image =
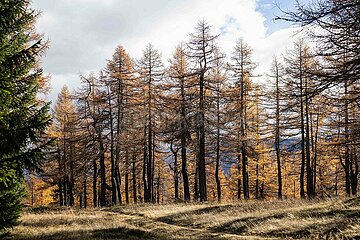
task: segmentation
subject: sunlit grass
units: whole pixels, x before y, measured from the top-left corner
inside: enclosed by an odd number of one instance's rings
[[[103,239],[264,239],[305,238],[309,239],[320,238],[338,239],[360,237],[360,198],[347,199],[349,200],[332,199],[317,201],[292,200],[282,201],[277,200],[269,201],[258,201],[223,203],[190,204],[142,205],[123,206],[108,208],[80,210],[66,209],[37,212],[30,209],[24,212],[21,219],[22,223],[11,231],[10,239]]]

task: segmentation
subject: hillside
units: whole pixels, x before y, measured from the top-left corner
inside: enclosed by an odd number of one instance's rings
[[[23,213],[21,226],[15,227],[6,239],[31,239],[36,240],[67,239],[71,240],[80,239],[206,239],[331,239],[360,239],[360,198],[352,198],[347,200],[332,199],[324,201],[303,201],[297,200],[258,202],[260,201],[251,201],[247,203],[201,204],[140,205],[111,208],[80,210],[64,209],[60,210],[28,209]]]

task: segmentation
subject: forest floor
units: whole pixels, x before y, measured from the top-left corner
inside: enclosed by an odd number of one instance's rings
[[[289,200],[279,201],[252,201],[239,203],[205,204],[179,204],[126,206],[107,208],[81,210],[69,209],[53,210],[37,208],[25,210],[22,215],[20,225],[14,228],[6,238],[13,240],[17,239],[34,240],[57,240],[64,239],[73,240],[82,239],[87,240],[108,239],[230,239],[360,239],[360,197],[347,199],[335,199],[312,201]]]

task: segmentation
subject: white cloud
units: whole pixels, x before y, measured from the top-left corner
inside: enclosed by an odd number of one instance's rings
[[[51,40],[51,47],[43,62],[44,70],[53,75],[53,94],[56,96],[61,84],[66,84],[75,88],[79,83],[78,72],[86,73],[90,71],[97,71],[104,67],[117,45],[121,44],[126,48],[132,57],[138,58],[142,55],[142,50],[148,42],[152,42],[161,52],[165,61],[170,58],[175,46],[182,41],[187,41],[188,33],[192,32],[198,20],[205,19],[212,25],[214,34],[220,34],[219,43],[224,52],[229,56],[237,39],[241,37],[253,48],[253,58],[259,65],[257,73],[268,71],[274,54],[281,54],[290,43],[293,29],[285,29],[277,31],[268,36],[266,35],[265,18],[257,9],[257,0],[155,0],[151,1],[139,0],[125,1],[105,0],[59,0],[55,1],[43,0],[33,0],[34,7],[43,11],[37,26],[40,31],[45,33]]]
[[[49,99],[53,103],[55,103],[57,98],[57,96],[60,91],[64,85],[67,85],[69,88],[74,90],[74,89],[78,88],[81,82],[80,79],[80,73],[75,73],[73,74],[53,74],[51,75],[52,79],[51,85],[52,89],[52,93],[50,94]]]

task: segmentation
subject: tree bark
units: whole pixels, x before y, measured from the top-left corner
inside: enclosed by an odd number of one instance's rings
[[[344,125],[345,131],[345,165],[342,167],[346,168],[344,169],[345,173],[345,181],[346,195],[349,196],[351,195],[351,189],[350,170],[350,158],[349,139],[349,111],[348,92],[348,83],[349,82],[345,81],[344,86],[345,106],[345,123],[344,121],[345,127]]]
[[[129,204],[129,161],[128,150],[126,150],[125,157],[125,198],[126,204]]]
[[[199,104],[199,154],[199,161],[198,159],[199,167],[199,187],[200,201],[202,202],[207,201],[206,177],[205,151],[205,117],[204,110],[205,112],[204,99],[204,73],[201,73],[200,78],[200,90],[199,95],[200,99]]]
[[[148,171],[147,169],[148,167],[148,157],[147,144],[145,144],[143,148],[143,171],[142,176],[144,192],[143,191],[144,197],[144,201],[147,202],[149,201],[149,195],[148,191],[146,175]],[[144,139],[146,139],[147,133],[146,126],[144,129]]]
[[[281,167],[280,138],[280,98],[279,77],[279,71],[278,64],[279,63],[275,62],[276,80],[276,113],[275,119],[276,117],[275,136],[275,147],[276,153],[277,169],[278,189],[278,199],[282,199],[282,176]]]
[[[300,49],[300,54],[299,61],[300,59],[300,64],[299,68],[300,74],[299,79],[300,77],[300,118],[301,138],[301,163],[300,182],[300,194],[301,198],[305,198],[304,178],[305,174],[305,164],[306,160],[305,143],[305,136],[304,117],[304,111],[303,92],[303,85],[302,66],[303,68],[302,59],[302,49]]]
[[[184,78],[181,78],[181,152],[182,170],[181,168],[183,180],[184,195],[184,199],[185,203],[190,201],[190,196],[189,183],[187,167],[187,154],[186,156],[187,148],[187,137],[186,120],[186,108],[185,101],[186,101],[185,97]]]
[[[240,81],[240,127],[241,149],[242,171],[243,193],[245,201],[249,199],[249,185],[248,181],[247,164],[247,148],[246,144],[247,140],[246,127],[246,107],[245,90],[246,92],[245,85],[245,74],[243,71],[242,74]],[[243,65],[243,61],[242,60],[241,65]]]
[[[309,102],[308,83],[308,79],[305,79],[305,118],[306,126],[305,124],[306,140],[306,168],[306,174],[307,182],[306,186],[308,198],[312,199],[313,197],[314,199],[313,184],[313,176],[311,163],[310,138],[309,109]]]
[[[133,199],[134,203],[137,203],[137,189],[136,172],[136,157],[137,156],[133,155],[132,164],[132,185],[133,195]]]
[[[219,176],[220,158],[220,85],[218,84],[216,104],[216,108],[217,116],[216,122],[217,127],[216,134],[216,157],[215,176],[217,192],[217,199],[219,203],[221,200],[221,184]]]
[[[107,93],[109,113],[110,133],[110,151],[111,171],[111,185],[112,201],[112,205],[116,205],[117,203],[117,196],[116,192],[117,188],[116,183],[116,170],[114,154],[114,136],[113,117],[112,110],[111,99],[110,86],[107,86]]]
[[[96,158],[94,158],[93,161],[93,204],[94,208],[98,206],[97,201],[97,170],[98,172],[97,167]]]
[[[106,206],[106,189],[107,185],[106,181],[106,177],[105,158],[105,151],[102,139],[102,137],[99,132],[98,134],[98,138],[100,159],[100,205],[101,207]]]
[[[174,181],[174,196],[175,202],[178,202],[179,198],[179,184],[178,167],[178,150],[176,150],[173,148],[173,144],[171,141],[170,148],[170,149],[172,153],[174,156],[174,166],[172,170],[173,170],[174,176],[173,175]]]

